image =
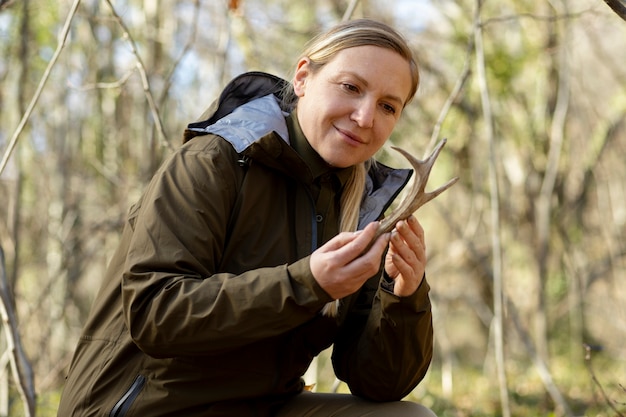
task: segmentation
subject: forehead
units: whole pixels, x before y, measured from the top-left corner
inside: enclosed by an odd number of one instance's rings
[[[338,52],[322,69],[329,77],[345,76],[354,77],[369,87],[381,91],[385,94],[400,97],[403,104],[410,93],[412,85],[412,79],[409,61],[393,50],[381,47],[367,45],[344,49]]]

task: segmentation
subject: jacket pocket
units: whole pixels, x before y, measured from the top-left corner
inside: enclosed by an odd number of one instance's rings
[[[109,417],[124,417],[141,391],[145,383],[146,379],[143,375],[138,375],[133,382],[129,388],[115,405],[109,414]]]

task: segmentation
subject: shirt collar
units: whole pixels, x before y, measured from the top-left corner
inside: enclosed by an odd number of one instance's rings
[[[353,168],[335,168],[326,163],[322,157],[313,149],[308,140],[302,131],[295,110],[286,117],[286,120],[291,146],[305,162],[311,171],[313,178],[318,178],[326,174],[335,174],[342,186],[345,184]]]

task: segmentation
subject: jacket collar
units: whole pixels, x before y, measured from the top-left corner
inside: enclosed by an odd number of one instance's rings
[[[294,109],[286,119],[289,134],[289,138],[291,145],[306,163],[311,173],[313,179],[328,175],[335,176],[342,188],[345,185],[349,178],[353,169],[352,167],[346,168],[336,168],[329,165],[313,148],[302,131],[298,120],[297,113]]]

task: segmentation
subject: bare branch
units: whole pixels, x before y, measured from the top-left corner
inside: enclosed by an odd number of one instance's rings
[[[342,18],[342,21],[347,21],[351,19],[355,9],[358,4],[359,0],[351,0]]]
[[[120,26],[124,32],[124,36],[127,40],[136,59],[136,66],[141,76],[142,84],[153,118],[158,130],[162,136],[164,143],[169,150],[173,148],[165,132],[157,105],[152,94],[150,84],[145,66],[140,56],[134,40],[124,22],[116,11],[110,0],[106,0],[106,1],[110,8],[115,20]]]
[[[591,359],[591,353],[594,349],[593,347],[587,344],[584,344],[585,354],[585,360],[587,367],[589,373],[593,382],[599,389],[601,394],[605,401],[609,406],[616,414],[616,416],[625,417],[615,406],[613,401],[609,398],[601,384],[597,378],[592,366]]]
[[[489,182],[491,214],[491,238],[493,257],[493,292],[494,314],[493,320],[496,368],[499,385],[499,391],[503,417],[509,417],[511,413],[508,393],[506,373],[504,367],[503,307],[502,245],[500,237],[501,233],[498,180],[497,173],[497,162],[494,128],[494,121],[490,94],[488,88],[481,21],[482,0],[476,0],[476,5],[474,11],[474,43],[476,54],[476,72],[480,93],[482,110],[485,121],[486,134],[489,147]]]
[[[577,12],[562,13],[548,16],[529,13],[519,13],[512,15],[507,15],[489,18],[482,21],[481,25],[484,27],[498,23],[506,23],[523,19],[528,19],[537,21],[552,22],[567,19],[577,18],[587,13],[593,12],[593,9],[588,9]]]
[[[464,63],[464,67],[454,86],[452,91],[449,95],[440,112],[437,120],[433,129],[428,148],[431,148],[437,141],[443,122],[447,116],[453,104],[457,99],[462,91],[471,73],[471,59],[474,49],[474,43],[471,37],[468,45],[466,58]]]
[[[96,89],[107,89],[120,88],[125,85],[128,80],[132,75],[135,69],[128,71],[123,77],[116,81],[107,83],[100,82],[100,83],[89,84],[79,87],[70,85],[70,87],[75,88],[81,91],[84,91]]]
[[[522,341],[532,360],[544,386],[557,406],[561,409],[562,413],[566,416],[572,416],[574,415],[567,402],[554,382],[548,366],[539,353],[533,344],[532,339],[522,324],[520,316],[515,305],[511,299],[505,295],[505,302],[507,306],[507,311]]]
[[[46,83],[50,76],[51,71],[58,59],[65,45],[72,21],[80,4],[80,0],[75,0],[66,19],[63,29],[60,33],[57,48],[45,71],[32,99],[18,126],[9,142],[8,148],[6,150],[2,160],[0,162],[0,176],[7,165],[11,155],[17,143],[18,139],[33,111],[40,97]]]
[[[15,310],[11,298],[5,271],[5,265],[4,252],[0,246],[0,313],[7,340],[7,351],[8,359],[18,391],[24,403],[24,410],[27,417],[35,416],[36,398],[32,369],[22,346],[15,314]]]
[[[173,82],[174,75],[179,65],[190,50],[195,42],[197,37],[200,11],[200,0],[194,0],[194,10],[193,14],[194,18],[189,37],[179,56],[175,59],[173,64],[169,73],[165,78],[165,84],[159,99],[159,103],[162,104],[166,97]]]

